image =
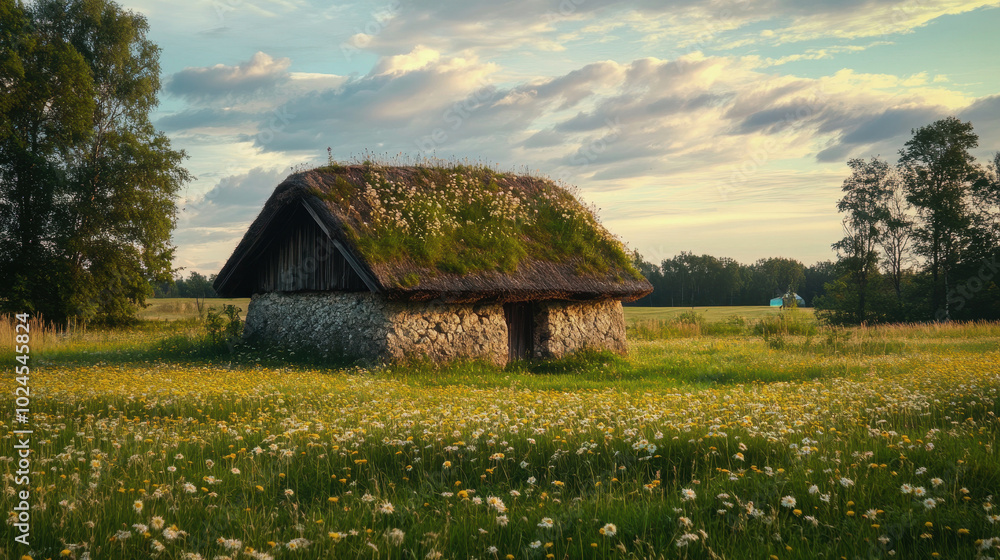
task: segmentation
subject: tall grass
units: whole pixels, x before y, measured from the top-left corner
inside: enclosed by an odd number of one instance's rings
[[[32,352],[43,351],[59,347],[65,340],[65,330],[61,331],[57,326],[47,321],[41,316],[31,315],[27,323],[29,337],[29,347]],[[13,314],[2,314],[0,318],[0,340],[4,341],[0,349],[0,356],[14,355],[15,335],[25,334],[23,330],[16,330],[16,326],[23,323],[17,320]]]

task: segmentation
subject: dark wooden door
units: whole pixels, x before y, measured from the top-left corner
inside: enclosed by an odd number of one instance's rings
[[[534,335],[534,306],[529,302],[524,303],[510,303],[503,305],[508,332],[509,356],[510,361],[530,358],[532,354]]]

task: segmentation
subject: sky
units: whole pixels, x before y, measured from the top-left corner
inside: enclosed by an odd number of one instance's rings
[[[184,165],[196,178],[184,186],[175,238],[177,268],[211,275],[221,268],[273,189],[291,172],[326,163],[329,150],[335,160],[363,159],[366,152],[400,162],[426,157],[484,162],[504,170],[529,171],[574,184],[584,202],[597,206],[603,225],[652,263],[686,251],[749,262],[768,257],[791,257],[808,264],[836,258],[829,246],[843,235],[836,205],[850,158],[880,156],[893,163],[914,129],[951,115],[972,123],[981,140],[975,155],[983,162],[1000,148],[1000,65],[997,61],[1000,0],[742,0],[711,2],[688,0],[579,0],[314,2],[310,0],[128,0],[121,5],[147,16],[150,38],[160,46],[162,92],[152,122],[189,156]]]

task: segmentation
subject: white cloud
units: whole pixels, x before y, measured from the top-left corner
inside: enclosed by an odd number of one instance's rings
[[[241,98],[272,88],[289,79],[288,69],[292,61],[287,58],[276,59],[263,52],[257,52],[250,59],[235,66],[220,64],[211,67],[187,68],[170,76],[164,89],[169,93],[197,102],[213,101],[219,99]]]

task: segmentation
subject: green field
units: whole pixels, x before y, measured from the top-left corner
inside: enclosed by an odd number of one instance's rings
[[[757,320],[767,317],[777,316],[783,313],[788,313],[792,310],[783,310],[777,307],[759,306],[720,306],[716,307],[624,307],[627,320],[631,322],[649,320],[672,320],[678,318],[682,313],[694,312],[702,315],[707,322],[723,322],[736,317]],[[796,312],[812,317],[813,308],[799,308]]]
[[[157,319],[126,330],[94,330],[67,336],[34,327],[31,344],[31,557],[196,559],[429,558],[722,558],[731,559],[896,558],[986,558],[1000,554],[1000,457],[997,450],[1000,379],[1000,324],[908,325],[848,329],[819,326],[807,310],[784,312],[763,308],[670,309],[629,309],[630,354],[625,358],[593,353],[562,360],[498,368],[473,362],[436,367],[424,363],[371,368],[319,364],[290,352],[212,345],[204,338],[204,327],[183,301],[154,300],[144,312]],[[4,460],[3,508],[15,514],[15,461]],[[5,375],[2,405],[13,410],[16,379]],[[19,558],[29,550],[6,545],[0,558]],[[5,346],[0,361],[14,365],[12,352]],[[5,417],[6,433],[22,428]],[[0,325],[0,336],[13,337],[9,325]]]
[[[207,298],[198,300],[194,298],[154,298],[146,301],[146,307],[138,312],[139,318],[149,321],[176,320],[203,318],[209,309],[220,308],[225,305],[237,305],[243,312],[244,318],[250,299],[248,298]]]

